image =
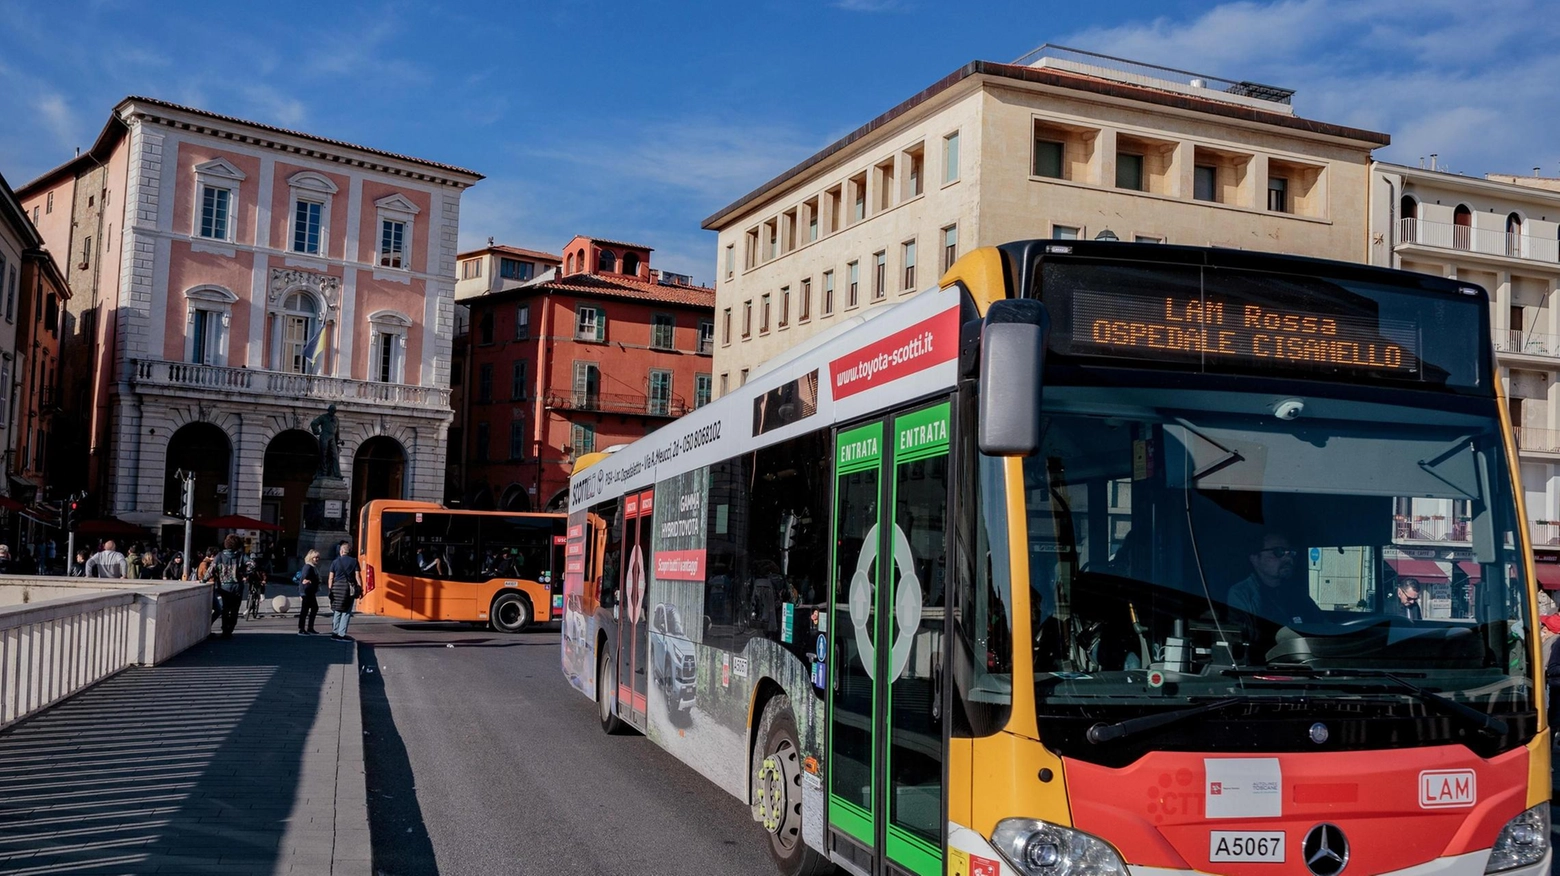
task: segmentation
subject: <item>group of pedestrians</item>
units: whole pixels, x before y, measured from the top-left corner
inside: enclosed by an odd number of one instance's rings
[[[331,612],[331,639],[341,641],[352,641],[347,631],[356,601],[364,595],[363,578],[349,540],[342,540],[337,547],[337,553],[328,566],[323,565],[319,550],[308,550],[301,568],[294,578],[300,602],[298,635],[313,635],[319,611],[319,595],[324,589]],[[244,593],[248,590],[252,611],[251,617],[258,617],[258,601],[263,592],[263,577],[258,594],[254,587],[253,564],[244,553],[242,539],[229,534],[222,550],[202,562],[198,578],[213,584],[220,608],[222,638],[231,638],[237,622]]]

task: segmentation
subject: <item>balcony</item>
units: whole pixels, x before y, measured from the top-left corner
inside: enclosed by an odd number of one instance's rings
[[[1394,522],[1394,542],[1416,542],[1465,544],[1470,543],[1469,521],[1465,519],[1455,520],[1437,516],[1416,516],[1410,517],[1399,515]]]
[[[1529,523],[1531,543],[1536,547],[1560,548],[1560,521],[1534,520]]]
[[[689,412],[690,408],[686,401],[677,396],[667,399],[658,399],[636,394],[617,394],[590,392],[574,392],[570,393],[548,393],[545,398],[545,406],[550,409],[589,412],[626,414],[669,418],[681,417]]]
[[[342,404],[410,408],[443,412],[450,411],[450,388],[432,387],[362,381],[343,378],[154,360],[131,359],[131,382],[139,387],[178,391],[196,395],[229,393],[254,396],[258,400],[280,401],[313,400]]]
[[[1519,451],[1560,454],[1560,430],[1525,427],[1515,427],[1513,430]]]
[[[1527,331],[1497,331],[1492,332],[1496,352],[1553,358],[1560,358],[1560,336],[1550,334]]]
[[[1536,237],[1524,234],[1409,218],[1400,219],[1399,240],[1402,243],[1554,263],[1560,262],[1560,240]]]

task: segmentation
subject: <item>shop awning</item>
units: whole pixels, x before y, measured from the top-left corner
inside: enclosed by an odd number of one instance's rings
[[[1471,561],[1458,561],[1457,566],[1467,577],[1470,583],[1478,583],[1482,577],[1482,567],[1476,563]]]
[[[20,511],[28,507],[24,503],[8,496],[0,496],[0,510],[9,511]]]
[[[1406,557],[1386,560],[1400,579],[1411,578],[1421,582],[1440,581],[1450,581],[1449,573],[1443,570],[1440,564],[1432,560]]]
[[[1544,589],[1551,590],[1560,590],[1560,563],[1536,562],[1534,566],[1539,585]]]

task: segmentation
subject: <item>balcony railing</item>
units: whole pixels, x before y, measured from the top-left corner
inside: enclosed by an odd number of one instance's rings
[[[1469,522],[1465,520],[1451,520],[1439,517],[1398,517],[1394,522],[1394,541],[1412,541],[1466,543],[1470,542]]]
[[[1518,448],[1523,451],[1554,453],[1560,453],[1560,430],[1524,427],[1515,427],[1514,431]]]
[[[357,404],[409,407],[446,411],[450,409],[450,390],[446,387],[429,387],[355,380],[343,378],[154,360],[136,359],[131,362],[133,382],[141,386],[238,393],[276,400],[306,399]]]
[[[1530,522],[1530,535],[1533,546],[1539,546],[1560,547],[1560,521],[1536,520]]]
[[[1555,358],[1560,358],[1560,336],[1550,334],[1527,331],[1498,331],[1493,332],[1495,349],[1499,352],[1512,353]]]
[[[1560,261],[1560,240],[1492,229],[1483,229],[1449,223],[1435,222],[1412,218],[1400,219],[1400,242],[1450,249],[1550,262]]]
[[[673,418],[683,416],[691,409],[685,400],[675,396],[669,399],[656,399],[643,395],[582,392],[566,393],[548,393],[545,399],[546,406],[553,409],[628,414]]]

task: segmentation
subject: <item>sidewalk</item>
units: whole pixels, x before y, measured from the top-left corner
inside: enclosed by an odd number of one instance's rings
[[[162,666],[127,670],[0,734],[0,874],[84,873],[315,874],[369,874],[370,858],[356,646],[329,640],[328,612],[320,618],[321,636],[296,636],[296,616],[275,618],[268,609],[262,621],[241,621],[234,639],[210,638]]]

